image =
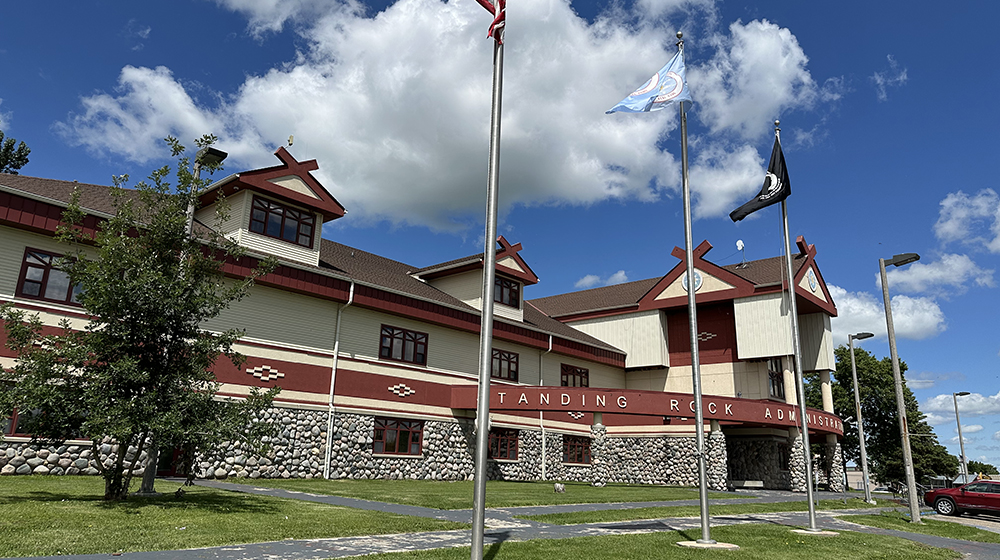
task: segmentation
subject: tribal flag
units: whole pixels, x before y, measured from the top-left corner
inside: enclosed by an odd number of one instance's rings
[[[659,72],[655,74],[642,86],[605,113],[610,114],[614,112],[647,112],[660,110],[675,102],[692,101],[686,82],[686,74],[682,51],[680,49],[674,56]]]
[[[784,200],[790,195],[790,184],[784,159],[779,140],[776,136],[766,176],[761,191],[752,199],[729,214],[734,223],[739,221],[756,211]]]
[[[488,36],[493,37],[498,44],[503,44],[503,39],[505,24],[505,0],[495,0],[495,5],[486,0],[477,0],[477,2],[494,15],[494,19],[489,29]]]

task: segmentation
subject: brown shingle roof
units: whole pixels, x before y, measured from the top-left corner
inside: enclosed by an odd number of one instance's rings
[[[769,258],[736,264],[720,266],[724,269],[748,280],[756,286],[763,286],[783,282],[785,274],[785,261],[783,256]],[[801,254],[793,254],[792,261],[793,274],[797,275],[799,271],[806,261],[808,256]]]
[[[558,317],[571,314],[618,308],[634,305],[662,278],[652,278],[626,283],[541,298],[529,301],[544,313],[552,317]]]
[[[115,210],[111,193],[111,188],[107,186],[33,177],[20,175],[0,174],[0,185],[65,204],[69,202],[74,189],[78,189],[81,195],[80,204],[82,208],[105,214],[112,214]]]

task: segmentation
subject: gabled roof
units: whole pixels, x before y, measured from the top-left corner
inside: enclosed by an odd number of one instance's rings
[[[547,315],[562,321],[621,314],[637,311],[683,307],[687,305],[686,292],[668,291],[669,287],[677,285],[686,271],[685,251],[676,246],[671,254],[680,260],[665,276],[531,300],[530,302]],[[695,270],[710,276],[717,284],[715,289],[696,293],[697,303],[728,300],[785,290],[785,257],[775,257],[731,265],[719,266],[703,258],[713,245],[704,240],[693,252]],[[800,302],[800,313],[825,312],[836,317],[836,308],[815,262],[816,246],[807,244],[801,235],[797,240],[798,253],[792,256],[794,283]],[[802,289],[810,270],[816,275],[815,289]]]
[[[228,196],[240,189],[248,189],[264,193],[321,213],[325,222],[342,217],[346,212],[345,208],[309,173],[319,168],[316,160],[299,162],[282,146],[274,154],[283,163],[277,166],[242,172],[225,178],[209,186],[200,197],[203,204],[209,204],[215,201],[220,192]]]
[[[522,249],[521,243],[511,245],[502,235],[498,237],[497,242],[500,246],[496,254],[496,269],[497,273],[519,279],[526,285],[532,285],[537,283],[539,279],[519,254]],[[410,273],[415,277],[424,280],[430,280],[483,268],[484,253],[477,254],[415,270]]]

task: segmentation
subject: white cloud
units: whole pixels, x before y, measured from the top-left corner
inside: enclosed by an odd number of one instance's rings
[[[884,310],[881,299],[868,292],[849,292],[838,286],[828,284],[831,296],[837,302],[838,316],[831,320],[835,345],[847,344],[847,335],[860,332],[871,332],[881,339],[888,338]],[[945,330],[947,326],[943,312],[933,299],[925,297],[912,298],[904,295],[892,296],[892,309],[894,328],[896,337],[918,340],[926,339]],[[859,340],[856,345],[864,342]]]
[[[9,125],[11,117],[12,116],[10,112],[6,112],[0,111],[0,130],[5,130]],[[3,98],[0,98],[0,107],[3,103]]]
[[[105,155],[123,156],[140,163],[164,156],[161,139],[170,133],[186,141],[212,131],[230,154],[229,170],[272,165],[270,151],[294,133],[296,157],[319,160],[317,176],[350,211],[353,220],[386,220],[448,230],[465,230],[484,207],[490,107],[492,45],[485,36],[490,16],[474,2],[399,0],[372,18],[354,1],[291,0],[217,0],[218,4],[246,15],[251,33],[264,34],[293,26],[303,45],[295,59],[258,76],[248,76],[237,92],[221,92],[194,99],[193,88],[164,68],[123,68],[117,91],[83,97],[83,110],[56,126],[70,141]],[[709,0],[640,2],[635,13],[611,10],[591,23],[577,16],[567,0],[522,3],[508,13],[501,158],[501,212],[516,204],[589,204],[609,199],[655,200],[680,190],[680,168],[675,151],[678,122],[675,110],[648,115],[602,114],[673,55],[673,26],[663,19],[635,19],[644,12],[712,21],[715,9]],[[756,192],[764,163],[753,146],[780,111],[812,107],[818,90],[806,68],[807,58],[791,32],[766,21],[738,22],[700,44],[709,60],[703,68],[689,60],[689,82],[699,100],[692,112],[716,133],[692,143],[693,176],[697,174],[695,214],[700,217],[724,215],[735,202]]]
[[[993,189],[985,188],[970,196],[961,191],[950,193],[941,201],[938,221],[934,225],[935,235],[945,244],[956,242],[977,247],[981,246],[994,253],[1000,253],[1000,197]]]
[[[967,425],[962,427],[963,435],[967,434],[976,433],[982,431],[985,427],[981,425],[974,424],[972,425]],[[957,425],[956,430],[957,432]]]
[[[889,285],[893,291],[927,293],[941,297],[964,293],[967,289],[967,284],[971,282],[980,287],[996,287],[993,276],[994,270],[980,268],[968,255],[944,254],[939,260],[926,264],[918,261],[902,268],[891,268],[886,272]],[[881,287],[881,277],[876,273],[876,284]]]
[[[881,103],[888,99],[888,94],[887,89],[890,87],[899,87],[907,82],[907,68],[900,68],[893,55],[889,54],[887,58],[889,64],[888,68],[880,72],[875,72],[870,78],[875,87],[877,98]]]
[[[957,398],[960,416],[976,416],[1000,414],[1000,391],[992,396],[975,393]],[[926,400],[920,407],[925,413],[936,412],[944,414],[950,412],[954,418],[954,402],[953,395],[949,393],[935,396]]]
[[[1000,441],[1000,431],[998,431],[993,434],[992,439],[995,440]]]
[[[968,444],[972,442],[978,441],[978,438],[972,438],[968,437],[963,433],[962,441],[964,444]],[[953,444],[959,444],[959,436],[955,436],[947,440]]]
[[[708,63],[699,67],[688,67],[688,81],[694,98],[698,100],[695,109],[698,115],[713,131],[731,130],[745,138],[755,138],[770,132],[772,121],[788,109],[813,106],[819,91],[806,66],[808,59],[794,35],[788,30],[766,20],[743,23],[737,21],[729,26],[729,35],[718,34],[711,37],[717,52]]]
[[[624,283],[628,281],[628,278],[624,270],[620,270],[603,279],[599,275],[589,274],[578,280],[574,285],[576,288],[587,289],[599,285],[607,286]]]
[[[928,424],[932,426],[936,426],[948,423],[954,421],[954,415],[949,416],[944,414],[939,414],[931,412],[927,412],[922,410],[920,411],[925,413],[925,420]]]
[[[907,385],[912,389],[927,389],[932,387],[938,379],[938,376],[930,372],[923,372],[913,375],[907,374],[906,379]]]

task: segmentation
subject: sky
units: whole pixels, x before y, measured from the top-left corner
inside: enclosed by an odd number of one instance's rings
[[[969,391],[958,402],[968,458],[1000,465],[1000,289],[1000,185],[996,175],[999,74],[990,63],[1000,54],[1000,37],[993,29],[1000,3],[904,1],[785,2],[690,0],[508,0],[500,174],[500,234],[524,247],[522,254],[542,281],[524,292],[529,299],[585,288],[662,276],[677,263],[670,250],[684,245],[679,120],[675,109],[646,114],[603,114],[657,71],[676,52],[676,30],[684,31],[688,85],[694,101],[687,111],[695,244],[706,239],[715,247],[706,257],[718,265],[782,255],[780,206],[772,206],[735,225],[727,215],[760,190],[777,119],[793,193],[787,200],[791,233],[816,245],[818,263],[840,312],[833,322],[835,344],[846,343],[848,333],[876,333],[856,345],[880,357],[889,355],[877,259],[917,251],[921,261],[888,272],[895,329],[908,383],[943,443],[957,456],[959,451],[952,392]],[[493,46],[486,34],[492,17],[473,0],[180,0],[168,3],[93,0],[50,4],[8,3],[0,20],[0,130],[32,148],[25,175],[110,185],[112,175],[129,174],[134,183],[171,160],[162,139],[172,134],[187,144],[210,132],[228,154],[225,173],[275,165],[274,150],[285,145],[298,160],[317,159],[316,176],[349,212],[324,228],[323,237],[420,267],[483,251]]]

